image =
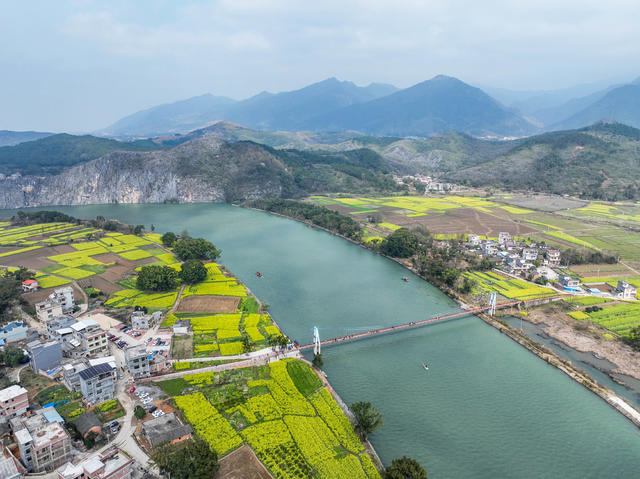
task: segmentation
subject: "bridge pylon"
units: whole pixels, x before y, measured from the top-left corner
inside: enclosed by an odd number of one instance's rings
[[[497,300],[497,294],[493,291],[490,296],[490,306],[489,315],[494,317],[495,313]]]
[[[314,325],[313,332],[313,341],[314,347],[313,345],[314,351],[314,355],[322,354],[321,353],[321,343],[318,328]]]

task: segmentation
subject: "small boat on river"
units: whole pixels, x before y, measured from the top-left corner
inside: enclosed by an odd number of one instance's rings
[[[427,372],[429,369],[429,368],[426,363],[423,363],[423,367]]]
[[[402,279],[403,281],[407,282],[410,280],[406,277],[402,277]]]

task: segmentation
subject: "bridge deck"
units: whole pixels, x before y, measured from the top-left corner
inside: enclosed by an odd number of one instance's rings
[[[336,338],[328,339],[321,341],[321,345],[337,344],[341,342],[355,340],[385,333],[431,324],[436,322],[480,313],[489,310],[491,306],[485,306],[477,308],[471,309],[448,314],[435,316],[427,319],[390,326],[367,331]],[[520,303],[528,304],[532,304],[540,302],[540,300],[530,300],[528,301],[512,301],[495,305],[497,309],[503,309],[514,306]],[[314,343],[309,343],[304,345],[300,346],[300,350],[313,348]],[[545,301],[553,301],[561,298],[563,296],[554,296],[556,297],[544,298]]]

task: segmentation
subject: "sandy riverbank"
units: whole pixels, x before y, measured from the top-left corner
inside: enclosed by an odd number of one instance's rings
[[[530,310],[526,320],[538,324],[543,323],[547,326],[542,328],[549,336],[581,352],[593,352],[617,365],[613,372],[630,376],[640,380],[640,352],[634,350],[620,341],[603,338],[601,332],[596,326],[591,327],[584,323],[579,324],[585,328],[584,332],[578,329],[566,319],[560,317],[551,310]]]

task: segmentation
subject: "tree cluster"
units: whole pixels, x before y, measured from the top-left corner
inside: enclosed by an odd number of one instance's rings
[[[400,228],[383,240],[380,246],[380,251],[386,255],[398,258],[407,258],[412,256],[417,252],[419,245],[418,237],[411,231],[405,228]]]
[[[179,273],[174,269],[168,266],[154,265],[150,265],[148,266],[143,266],[140,271],[137,278],[137,288],[146,291],[167,291],[176,288],[180,283]]]
[[[354,240],[359,240],[362,235],[362,229],[358,222],[339,213],[320,206],[291,200],[275,199],[261,199],[249,202],[248,206],[279,214],[299,220],[308,221],[315,225]]]
[[[207,442],[197,436],[191,441],[187,441],[185,445],[174,446],[166,443],[155,448],[151,458],[162,474],[173,479],[209,479],[214,477],[219,468],[217,454],[211,450]]]
[[[7,271],[6,275],[0,275],[0,318],[6,319],[10,314],[14,306],[18,305],[21,301],[21,293],[22,295],[21,282],[11,273]]]
[[[190,259],[186,261],[181,265],[180,277],[184,283],[193,284],[204,281],[207,277],[207,269],[200,260],[196,259]]]
[[[614,256],[603,253],[599,251],[585,250],[571,249],[562,250],[561,256],[565,264],[569,265],[592,264],[614,264],[618,262],[618,258]]]
[[[221,251],[216,248],[212,243],[202,238],[181,237],[173,244],[173,250],[178,258],[184,261],[191,259],[208,260],[215,260],[221,255]]]

